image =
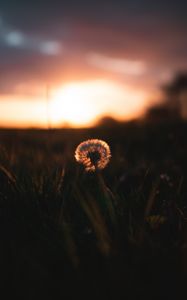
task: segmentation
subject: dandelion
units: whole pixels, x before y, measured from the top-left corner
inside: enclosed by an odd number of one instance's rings
[[[100,170],[105,168],[109,162],[111,157],[111,153],[109,145],[104,141],[96,139],[91,139],[80,143],[75,152],[75,158],[78,162],[84,166],[86,171],[89,172],[95,172],[96,170]]]

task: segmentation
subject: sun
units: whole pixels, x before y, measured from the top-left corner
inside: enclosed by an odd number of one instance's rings
[[[61,126],[68,125],[72,127],[85,127],[94,125],[102,116],[111,116],[120,120],[129,119],[133,116],[138,115],[141,103],[142,107],[146,105],[146,98],[144,92],[137,91],[129,87],[111,80],[97,79],[93,80],[67,83],[50,93],[49,110],[48,114],[50,121],[50,125],[58,127]]]
[[[73,126],[77,126],[77,127],[86,125],[92,123],[96,119],[97,115],[97,111],[93,103],[89,101],[89,95],[88,91],[89,87],[85,84],[77,83],[72,83],[58,89],[52,93],[50,101],[50,120],[53,125],[58,125],[63,123],[65,124],[67,123]]]

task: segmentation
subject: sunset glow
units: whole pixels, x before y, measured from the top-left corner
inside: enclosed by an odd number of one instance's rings
[[[77,127],[92,126],[101,116],[110,116],[120,120],[128,120],[140,115],[146,109],[147,103],[146,93],[142,91],[133,89],[113,81],[101,79],[103,80],[78,81],[66,84],[56,88],[50,88],[48,101],[44,93],[42,98],[21,96],[6,98],[1,100],[1,106],[0,115],[1,125],[10,127],[14,126],[19,127],[46,127],[50,126],[53,127],[66,126]]]
[[[44,6],[36,1],[17,1],[1,0],[0,5],[0,68],[1,72],[0,81],[0,127],[19,127],[23,128],[34,127],[38,128],[75,127],[88,127],[97,123],[103,116],[125,121],[137,118],[146,113],[147,109],[165,101],[162,87],[171,82],[181,72],[186,72],[187,68],[186,50],[187,46],[186,39],[187,32],[186,1],[182,0],[180,4],[176,1],[143,1],[108,1],[93,1],[91,5],[88,1],[78,1],[65,3],[57,1],[46,1]]]
[[[92,125],[98,118],[104,116],[104,115],[111,116],[118,119],[128,119],[139,114],[146,104],[146,95],[142,92],[137,92],[113,82],[105,80],[92,80],[94,81],[79,82],[71,83],[53,92],[50,98],[49,112],[50,120],[53,125],[68,124],[77,127],[88,125]]]
[[[93,102],[89,102],[89,96],[90,88],[89,84],[74,83],[76,84],[70,84],[62,88],[57,89],[52,95],[49,107],[49,114],[52,124],[57,125],[64,122],[69,124],[73,126],[79,126],[88,124],[93,121],[97,117],[98,113],[97,109]]]

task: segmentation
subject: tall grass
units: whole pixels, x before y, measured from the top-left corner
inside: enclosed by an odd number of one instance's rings
[[[109,132],[101,129],[58,131],[43,132],[33,131],[1,131],[0,170],[0,231],[2,239],[0,258],[4,279],[2,283],[4,289],[10,288],[22,296],[29,292],[29,299],[39,296],[44,297],[69,294],[69,296],[81,295],[90,299],[114,295],[117,299],[120,294],[129,299],[137,299],[140,295],[157,299],[162,296],[180,296],[185,280],[187,265],[186,247],[187,243],[186,204],[187,189],[186,185],[187,163],[186,156],[187,144],[185,138],[186,124],[171,127],[163,126],[162,130],[156,127],[146,128],[113,129]],[[79,142],[90,137],[100,137],[107,140],[111,145],[113,157],[110,165],[101,173],[88,174],[74,161],[74,149]]]

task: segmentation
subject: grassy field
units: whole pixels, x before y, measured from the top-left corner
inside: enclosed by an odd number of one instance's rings
[[[1,272],[3,276],[1,291],[5,290],[7,295],[13,293],[24,299],[62,299],[83,297],[87,299],[105,298],[111,296],[115,299],[137,299],[141,297],[152,299],[172,298],[181,299],[186,284],[187,264],[187,124],[181,122],[168,124],[123,124],[109,128],[102,128],[78,130],[69,129],[44,131],[40,130],[0,130],[0,231],[1,241],[0,254]],[[110,163],[101,173],[88,173],[75,161],[74,152],[79,143],[90,138],[98,138],[104,140],[110,145],[112,156]]]

